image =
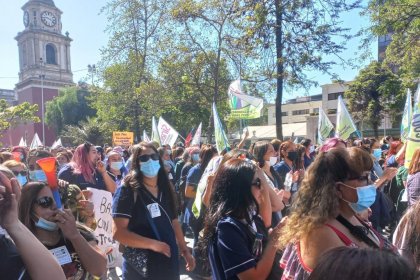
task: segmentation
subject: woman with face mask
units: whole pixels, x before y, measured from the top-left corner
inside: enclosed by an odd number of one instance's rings
[[[292,182],[292,178],[296,178],[299,173],[294,164],[295,160],[297,159],[298,155],[296,148],[296,143],[295,145],[292,141],[288,140],[289,141],[286,141],[281,144],[279,149],[280,153],[281,161],[273,167],[276,172],[280,175],[282,179],[284,185],[288,172]],[[286,187],[289,188],[289,186]]]
[[[372,167],[372,159],[368,153],[359,148],[354,147],[349,149],[334,149],[320,154],[310,166],[299,190],[290,215],[281,237],[279,246],[285,248],[281,262],[281,266],[284,270],[283,279],[306,279],[317,264],[321,256],[329,250],[337,247],[344,246],[365,248],[388,249],[395,251],[395,247],[366,223],[358,218],[357,214],[365,211],[375,201],[376,193],[376,187],[370,179],[370,171]]]
[[[106,271],[106,259],[97,245],[97,241],[91,231],[84,226],[76,224],[75,219],[69,210],[61,210],[57,209],[52,193],[49,187],[40,182],[30,182],[23,188],[19,205],[19,219],[37,238],[48,249],[54,253],[58,261],[61,265],[67,279],[88,279],[89,276],[99,277],[103,276]]]
[[[19,184],[22,188],[28,181],[28,171],[26,167],[22,162],[18,162],[14,160],[9,160],[5,162],[4,161],[3,165],[11,170],[19,183]]]
[[[125,178],[122,186],[118,188],[113,200],[113,216],[115,225],[113,238],[125,246],[123,254],[123,279],[179,279],[178,248],[186,262],[187,270],[192,271],[195,266],[195,261],[187,248],[181,228],[177,218],[175,196],[162,160],[154,146],[142,141],[134,151],[132,168]]]
[[[107,154],[107,167],[106,169],[113,180],[116,182],[117,186],[119,186],[122,180],[125,176],[127,172],[126,167],[125,169],[123,159],[121,155],[121,154],[115,151],[112,151]]]
[[[275,226],[280,222],[281,215],[278,211],[282,210],[288,202],[288,198],[290,198],[290,192],[285,191],[283,182],[281,178],[278,173],[274,170],[272,166],[276,163],[277,159],[274,150],[273,146],[270,142],[266,141],[259,141],[254,144],[253,153],[254,159],[259,167],[261,168],[266,179],[270,187],[269,191],[270,195],[270,199],[273,213],[272,218],[272,225]]]

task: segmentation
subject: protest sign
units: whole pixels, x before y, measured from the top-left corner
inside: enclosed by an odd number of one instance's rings
[[[112,142],[113,140],[113,146],[129,146],[133,145],[134,141],[134,136],[133,132],[113,132],[113,137]]]

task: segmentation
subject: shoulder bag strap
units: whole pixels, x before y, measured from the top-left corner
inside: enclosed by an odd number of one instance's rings
[[[149,223],[152,228],[153,231],[157,239],[158,240],[160,241],[161,240],[160,235],[154,222],[146,205],[144,202],[144,201],[140,194],[138,192],[140,191],[137,189],[136,188],[135,193],[134,199],[136,202],[136,197],[138,197],[146,212],[146,215]]]

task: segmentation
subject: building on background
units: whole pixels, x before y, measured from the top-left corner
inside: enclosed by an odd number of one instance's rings
[[[54,132],[45,125],[45,106],[43,110],[44,103],[51,100],[57,95],[60,88],[74,85],[73,80],[73,75],[71,69],[70,46],[72,40],[67,31],[65,35],[62,34],[62,23],[61,19],[62,11],[56,7],[53,0],[30,0],[22,6],[23,14],[23,24],[24,30],[18,33],[15,38],[18,46],[19,60],[19,81],[16,85],[15,90],[17,97],[17,104],[28,102],[32,104],[38,104],[39,108],[37,116],[41,119],[41,123],[21,125],[13,130],[12,135],[5,135],[2,142],[7,145],[17,145],[22,136],[29,144],[36,132],[45,145],[50,146],[56,139]]]

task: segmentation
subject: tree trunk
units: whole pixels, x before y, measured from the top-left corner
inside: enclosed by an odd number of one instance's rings
[[[276,78],[277,82],[277,87],[275,104],[276,120],[276,135],[278,139],[283,140],[282,121],[282,101],[283,87],[284,71],[283,52],[283,48],[284,48],[282,40],[282,15],[283,11],[282,0],[275,0],[275,4],[276,8],[275,12],[276,18],[276,25],[275,29],[276,39],[276,46],[277,68]]]

